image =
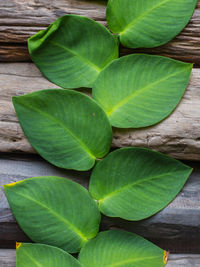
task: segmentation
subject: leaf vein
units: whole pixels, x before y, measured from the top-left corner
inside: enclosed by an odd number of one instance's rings
[[[79,143],[80,146],[84,152],[87,152],[89,156],[93,159],[97,159],[96,158],[84,143],[68,128],[62,123],[60,122],[49,114],[38,109],[30,105],[26,105],[25,103],[20,103],[22,104],[26,107],[30,108],[30,109],[32,108],[33,110],[38,112],[39,113],[40,113],[49,118],[53,121],[55,122],[69,134],[75,139],[77,143]]]
[[[97,201],[100,203],[101,203],[108,199],[109,198],[114,196],[118,194],[119,193],[120,193],[133,186],[136,186],[145,182],[147,182],[151,180],[161,178],[166,175],[172,174],[172,172],[167,172],[169,173],[164,173],[159,175],[147,177],[148,178],[141,179],[139,180],[126,185],[116,190],[115,190],[107,195],[103,198]]]
[[[132,25],[133,26],[143,19],[143,18],[154,10],[168,2],[169,2],[169,0],[165,0],[162,2],[160,2],[156,5],[145,12],[138,17],[126,26],[124,30],[118,34],[122,35],[124,34],[131,29]]]
[[[75,56],[79,58],[83,61],[84,61],[97,72],[99,72],[97,73],[101,72],[101,70],[98,66],[94,64],[90,61],[88,59],[84,58],[80,55],[76,53],[70,49],[58,43],[54,42],[52,40],[49,42],[55,46],[59,47],[69,52]]]
[[[153,86],[154,86],[168,79],[169,78],[173,77],[183,72],[185,70],[181,70],[181,71],[174,73],[163,78],[155,82],[151,83],[143,88],[136,91],[119,102],[119,103],[112,107],[112,109],[106,112],[107,116],[111,116],[112,114],[113,113],[122,106],[126,104],[131,100],[137,96],[144,92]]]
[[[142,258],[135,258],[126,260],[116,263],[107,265],[107,267],[115,267],[130,263],[139,262],[149,260],[160,258],[159,256],[155,256],[153,257],[147,257],[140,259]]]
[[[83,240],[84,240],[84,242],[88,241],[88,238],[76,227],[68,221],[68,220],[57,213],[52,209],[47,206],[43,203],[36,200],[31,197],[24,194],[22,194],[18,192],[15,191],[14,193],[23,197],[31,201],[36,203],[37,205],[42,207],[48,211],[56,217],[62,221],[74,232]]]

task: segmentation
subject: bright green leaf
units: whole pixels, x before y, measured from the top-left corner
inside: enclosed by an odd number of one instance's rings
[[[52,82],[64,88],[68,88],[91,87],[99,74],[104,67],[114,59],[118,58],[118,41],[105,27],[90,19],[85,17],[74,15],[67,15],[60,18],[53,23],[45,30],[39,32],[28,40],[29,52],[33,61],[44,75]]]
[[[95,162],[96,158],[100,158],[108,153],[112,139],[112,129],[106,116],[102,109],[89,97],[81,93],[71,90],[52,89],[39,91],[23,96],[13,97],[13,103],[21,126],[26,136],[31,144],[41,156],[51,163],[59,167],[68,169],[85,170],[92,168]]]
[[[47,245],[40,244],[22,243],[17,243],[16,258],[16,267],[81,267],[82,265],[72,256],[66,252],[58,248]]]
[[[163,250],[156,246],[150,242],[135,234],[123,231],[117,230],[112,230],[99,233],[96,238],[89,241],[81,250],[79,256],[79,260],[83,265],[85,267],[136,267],[160,267],[165,266],[167,259],[167,253]]]
[[[144,219],[156,213],[162,209],[173,200],[180,191],[184,185],[192,170],[191,168],[176,160],[163,154],[150,150],[142,148],[122,148],[111,153],[94,167],[90,182],[90,192],[93,198],[98,200],[100,211],[104,214],[111,217],[120,217],[124,219],[136,221]]]
[[[159,46],[166,43],[172,39],[178,34],[179,34],[189,21],[194,11],[194,9],[197,3],[197,0],[127,0],[109,0],[107,10],[107,17],[108,25],[112,32],[119,34],[121,43],[126,47],[135,48],[143,47],[144,48],[149,48]]]
[[[132,55],[126,56],[114,61],[102,71],[94,85],[93,92],[93,97],[102,107],[106,113],[112,125],[121,128],[136,128],[149,126],[157,123],[167,117],[175,108],[181,99],[187,86],[190,76],[192,68],[192,64],[185,63],[164,57],[141,54]]]
[[[86,189],[80,185],[68,179],[57,177],[37,177],[35,178],[31,178],[15,183],[4,185],[4,190],[13,214],[22,229],[34,242],[47,244],[61,248],[69,252],[78,252],[83,245],[90,239],[96,236],[99,228],[100,216],[97,205],[91,197]]]

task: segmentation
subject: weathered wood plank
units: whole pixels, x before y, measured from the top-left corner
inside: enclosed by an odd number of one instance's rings
[[[16,251],[13,249],[0,249],[0,266],[3,267],[16,267]]]
[[[200,133],[199,129],[200,121],[200,69],[193,69],[192,77],[189,85],[184,97],[178,107],[171,116],[157,125],[143,129],[134,129],[124,130],[114,129],[113,147],[132,146],[137,146],[148,147],[171,155],[179,159],[194,160],[200,160]],[[20,95],[41,89],[54,88],[58,88],[46,80],[32,63],[6,63],[4,64],[0,64],[0,152],[25,152],[32,153],[34,152],[24,135],[18,123],[11,101],[11,96]]]
[[[0,60],[5,61],[20,61],[29,60],[29,59],[25,45],[28,37],[40,30],[45,28],[48,24],[55,20],[59,17],[66,14],[76,14],[90,17],[103,24],[106,24],[105,15],[106,1],[102,0],[56,0],[58,1],[40,0],[36,1],[32,0],[27,1],[23,0],[11,0],[7,1],[0,1],[0,43],[2,44],[0,47]],[[169,43],[161,47],[153,49],[143,50],[136,50],[163,55],[186,61],[198,63],[199,65],[200,55],[200,51],[199,47],[200,39],[200,2],[199,0],[197,7],[191,20],[187,27],[182,32],[182,33]],[[131,50],[124,49],[120,50],[122,54],[131,52]],[[11,43],[17,46],[5,46],[4,43]],[[24,48],[17,45],[19,44],[24,44]]]
[[[169,260],[166,266],[167,267],[199,267],[200,265],[200,255],[184,254],[176,255],[171,254],[169,257]]]
[[[31,61],[28,51],[27,46],[23,45],[14,44],[0,44],[0,62],[26,62]]]
[[[168,263],[167,263],[166,267],[199,267],[200,265],[200,255],[190,254],[182,254],[174,255],[176,254],[171,254],[169,257]],[[16,265],[16,251],[13,249],[0,249],[0,266],[3,267],[15,267]]]
[[[104,216],[102,220],[101,229],[121,228],[130,231],[135,232],[143,236],[157,244],[163,248],[173,252],[188,253],[200,253],[200,245],[199,241],[200,237],[200,191],[198,190],[200,187],[200,165],[196,163],[191,164],[195,169],[188,182],[182,191],[170,205],[154,216],[146,220],[138,222],[129,222],[124,220],[113,218],[109,218]],[[89,172],[78,172],[62,170],[47,163],[38,156],[34,156],[22,155],[17,157],[14,155],[6,155],[2,154],[0,160],[0,185],[9,183],[30,177],[38,176],[57,175],[55,176],[67,177],[87,187],[90,174]],[[7,201],[2,189],[1,187],[0,194],[0,241],[1,247],[15,247],[15,241],[28,241],[28,238],[25,236],[17,225],[12,215]]]

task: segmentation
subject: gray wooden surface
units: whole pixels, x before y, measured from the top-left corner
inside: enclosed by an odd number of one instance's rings
[[[168,263],[167,263],[166,267],[199,267],[200,265],[200,254],[197,255],[193,254],[180,254],[174,255],[176,254],[171,254],[169,257]],[[16,253],[14,249],[4,249],[0,250],[0,266],[3,267],[15,267],[16,265]],[[57,267],[64,267],[62,266],[54,266]]]
[[[57,19],[57,18],[66,14],[76,14],[90,17],[103,24],[106,24],[105,17],[105,9],[107,1],[101,0],[36,0],[11,0],[7,1],[3,0],[0,3],[0,61],[25,61],[30,60],[27,50],[26,44],[27,38],[31,35],[44,28],[50,23]],[[173,40],[164,46],[152,49],[138,50],[139,51],[163,55],[186,61],[198,63],[199,65],[200,57],[200,51],[199,47],[200,39],[200,0],[193,16],[187,27]],[[133,50],[125,49],[121,49],[121,54],[126,54],[134,51]]]
[[[146,220],[138,222],[130,222],[119,219],[109,218],[103,216],[101,227],[101,229],[121,228],[130,231],[135,232],[147,238],[167,250],[174,252],[188,253],[193,252],[200,253],[200,192],[198,189],[200,186],[200,167],[197,163],[191,165],[196,168],[193,174],[192,174],[183,190],[170,205],[154,216]],[[28,157],[27,155],[21,156],[1,155],[0,164],[0,184],[2,185],[30,177],[54,175],[63,177],[67,177],[87,187],[90,174],[89,172],[84,172],[80,173],[72,171],[61,170],[53,166],[36,156]],[[15,247],[15,241],[27,241],[28,239],[22,232],[16,223],[11,213],[9,206],[2,189],[0,190],[0,243],[5,247]]]
[[[130,129],[126,130],[120,129],[114,129],[113,147],[132,146],[148,147],[170,155],[180,159],[193,160],[200,160],[200,133],[199,129],[200,121],[200,69],[193,69],[191,81],[181,102],[175,111],[166,119],[160,123],[151,127],[140,129]],[[45,80],[33,63],[8,63],[6,64],[0,64],[0,152],[24,152],[33,153],[33,150],[24,135],[18,123],[11,100],[12,96],[20,95],[41,89],[54,88],[58,87]]]

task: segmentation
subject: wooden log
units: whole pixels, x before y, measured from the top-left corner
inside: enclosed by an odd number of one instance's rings
[[[186,185],[180,194],[167,207],[157,214],[148,219],[138,222],[130,222],[120,219],[114,218],[110,218],[103,216],[101,226],[101,230],[117,228],[121,228],[141,235],[163,248],[172,252],[183,253],[200,253],[200,245],[199,241],[200,237],[200,194],[199,190],[200,184],[200,165],[196,163],[192,163],[191,165],[195,170],[189,179]],[[87,188],[90,174],[90,172],[82,172],[68,171],[57,168],[47,163],[38,156],[18,155],[18,156],[7,154],[2,154],[0,160],[0,185],[9,183],[36,176],[45,176],[52,175],[69,178],[81,184]],[[0,192],[0,241],[1,247],[10,247],[14,248],[16,239],[18,241],[29,241],[27,237],[18,226],[13,217],[7,201],[2,189],[1,187]]]
[[[200,255],[190,254],[181,254],[175,255],[177,254],[171,254],[169,257],[168,263],[167,263],[166,267],[196,267],[200,266],[199,261],[200,263]],[[0,249],[0,266],[3,267],[15,267],[16,265],[16,251],[13,249]]]
[[[0,1],[0,42],[3,46],[0,46],[0,60],[5,61],[20,61],[29,60],[29,57],[27,53],[26,46],[27,38],[40,30],[44,29],[47,25],[61,16],[67,14],[76,14],[90,17],[103,24],[106,24],[105,13],[106,5],[106,1],[102,0],[59,0],[55,1],[41,0],[36,1],[32,0],[27,1],[23,0],[10,0],[8,1]],[[199,47],[200,39],[200,0],[190,22],[184,30],[174,40],[163,46],[158,48],[142,50],[135,50],[151,53],[164,55],[186,61],[198,63],[199,65],[200,55],[200,51]],[[125,54],[136,51],[121,48],[121,54]],[[11,47],[3,44],[5,43],[15,44]],[[23,44],[24,48],[20,47],[19,44]]]
[[[200,133],[199,129],[200,121],[200,111],[199,107],[200,103],[200,69],[193,69],[191,81],[181,102],[173,114],[162,122],[154,126],[141,129],[132,129],[126,130],[114,129],[113,147],[134,146],[148,147],[170,155],[180,159],[193,160],[200,160]],[[24,152],[33,153],[34,151],[23,134],[16,117],[11,100],[11,96],[20,95],[41,89],[54,88],[58,87],[46,80],[32,63],[6,63],[4,64],[0,64],[0,152]]]

